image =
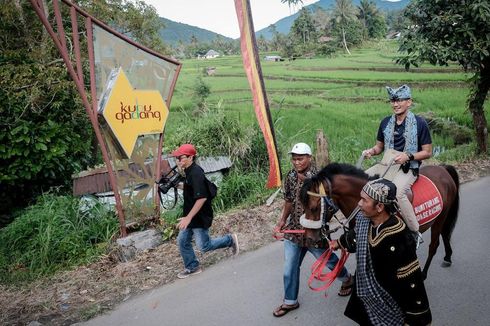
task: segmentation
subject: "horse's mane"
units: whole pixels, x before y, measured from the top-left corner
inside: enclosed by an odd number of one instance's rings
[[[335,175],[341,174],[355,177],[367,180],[369,179],[369,175],[364,172],[363,170],[359,169],[352,165],[344,163],[331,163],[326,166],[322,169],[315,175],[310,178],[306,179],[303,184],[300,194],[300,199],[303,205],[307,204],[308,198],[307,192],[314,186],[319,184],[323,180],[327,179],[331,181]]]
[[[352,165],[344,163],[331,163],[318,172],[312,179],[320,180],[325,179],[332,180],[333,176],[340,174],[347,175],[367,180],[369,176],[362,170],[357,168]]]

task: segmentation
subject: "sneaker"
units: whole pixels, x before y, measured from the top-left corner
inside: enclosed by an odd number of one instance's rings
[[[203,268],[199,267],[198,268],[192,271],[188,269],[185,269],[179,273],[178,273],[177,277],[180,279],[184,279],[190,276],[198,274],[202,272],[202,269]]]
[[[231,246],[232,250],[232,254],[235,256],[239,254],[239,247],[238,238],[236,233],[234,233],[231,235],[232,239],[232,244]]]

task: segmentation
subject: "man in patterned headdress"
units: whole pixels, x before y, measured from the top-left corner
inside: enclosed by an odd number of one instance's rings
[[[366,184],[361,192],[361,198],[359,202],[360,212],[356,215],[356,228],[344,234],[337,240],[331,240],[330,247],[334,250],[342,247],[350,252],[356,252],[357,267],[353,292],[345,310],[345,315],[361,325],[430,325],[432,317],[420,267],[416,254],[414,239],[405,224],[396,214],[398,208],[396,204],[396,186],[390,181],[383,179],[377,179]]]
[[[393,110],[393,115],[384,118],[381,122],[378,130],[376,143],[374,147],[367,149],[363,151],[363,156],[367,158],[381,153],[389,149],[394,150],[398,152],[394,159],[394,163],[401,164],[400,170],[396,174],[392,181],[397,186],[397,198],[402,216],[410,230],[416,233],[417,237],[421,236],[418,232],[419,228],[415,213],[411,204],[407,197],[407,193],[418,177],[418,171],[422,161],[431,157],[432,153],[432,141],[427,122],[421,117],[413,114],[409,109],[412,105],[412,101],[410,88],[406,85],[403,85],[395,90],[390,87],[386,87],[391,105]],[[366,173],[373,175],[376,170],[368,169]]]

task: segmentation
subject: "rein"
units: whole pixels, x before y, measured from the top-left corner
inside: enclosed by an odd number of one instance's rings
[[[284,234],[304,234],[305,232],[305,230],[284,230],[274,229],[274,231],[273,238],[277,240],[283,240],[284,238]]]
[[[308,280],[308,286],[314,291],[323,291],[328,289],[341,272],[349,256],[349,254],[346,250],[342,249],[341,252],[341,256],[338,262],[332,271],[325,273],[323,271],[327,264],[332,253],[332,249],[328,249],[315,261],[311,268],[311,274]],[[324,284],[317,287],[313,286],[313,282],[316,280],[322,282],[324,282]],[[326,291],[325,296],[327,296]]]
[[[331,285],[342,271],[350,253],[343,249],[341,251],[341,256],[338,262],[332,271],[327,272],[323,272],[333,251],[329,248],[315,261],[311,268],[311,274],[308,280],[308,286],[314,291],[325,291],[325,296],[327,296],[326,292]],[[341,225],[333,229],[328,231],[328,234],[334,233],[342,227],[345,230],[350,222],[361,208],[358,207],[350,214],[345,224],[338,219],[335,214],[339,210],[329,195],[332,193],[332,186],[330,181],[327,177],[326,181],[330,192],[326,193],[323,183],[320,183],[319,192],[317,193],[310,191],[307,192],[308,195],[321,198],[321,221],[325,221],[325,204],[330,213],[337,221]],[[317,287],[312,284],[316,281],[324,284]],[[324,237],[328,237],[325,233]]]

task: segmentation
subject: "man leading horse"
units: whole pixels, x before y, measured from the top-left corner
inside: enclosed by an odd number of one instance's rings
[[[396,186],[390,181],[383,179],[377,179],[366,184],[361,191],[359,203],[360,211],[357,215],[355,228],[344,234],[337,240],[330,241],[330,247],[334,250],[342,248],[351,252],[356,252],[357,265],[354,290],[345,311],[345,315],[361,325],[427,325],[431,323],[432,318],[427,295],[423,281],[423,276],[417,257],[413,238],[402,220],[397,217],[396,192]]]
[[[402,217],[410,230],[415,233],[415,237],[420,241],[419,224],[412,206],[406,194],[417,179],[421,161],[430,158],[432,154],[432,141],[427,122],[423,118],[414,114],[409,110],[412,105],[411,89],[406,85],[400,87],[396,89],[386,86],[393,111],[393,115],[386,117],[382,120],[378,129],[376,145],[363,151],[363,156],[369,158],[384,152],[385,156],[389,153],[393,153],[393,159],[391,163],[400,164],[400,168],[394,175],[392,180],[397,188],[397,198]],[[384,172],[379,170],[379,166],[376,165],[365,171],[370,175],[381,174]]]
[[[300,270],[304,257],[308,251],[317,259],[325,252],[328,242],[321,246],[308,240],[304,233],[304,229],[300,223],[300,218],[304,213],[304,209],[299,197],[301,188],[305,179],[310,178],[317,173],[316,167],[312,165],[312,152],[310,146],[304,143],[296,143],[290,152],[293,168],[287,174],[284,184],[284,207],[280,218],[274,230],[274,234],[279,233],[284,233],[284,270],[283,274],[284,292],[283,303],[272,312],[275,317],[280,317],[295,309],[299,308],[298,296],[300,281]],[[353,279],[345,267],[340,272],[338,277],[342,282],[342,286],[338,294],[341,296],[347,296],[351,294]],[[338,263],[338,257],[335,254],[331,255],[327,265],[331,270]]]

